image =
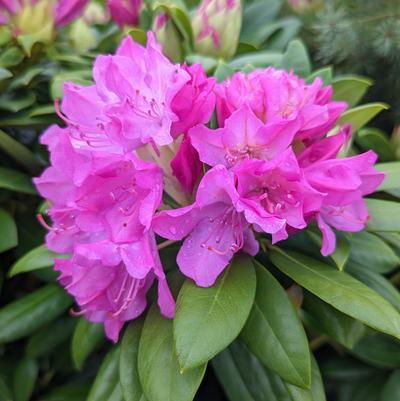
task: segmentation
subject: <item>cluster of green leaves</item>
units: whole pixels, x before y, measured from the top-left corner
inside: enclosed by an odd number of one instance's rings
[[[400,281],[400,165],[384,132],[366,126],[387,105],[380,103],[359,104],[373,82],[363,77],[352,75],[335,76],[329,67],[313,71],[305,46],[294,38],[299,28],[298,18],[280,18],[281,0],[256,0],[244,3],[244,20],[237,53],[232,60],[218,60],[194,54],[189,11],[193,4],[151,3],[143,12],[142,27],[129,31],[136,40],[143,40],[144,31],[158,12],[167,12],[177,26],[185,44],[185,57],[190,62],[201,61],[209,73],[221,80],[238,70],[246,71],[270,65],[291,70],[310,81],[317,76],[333,86],[335,99],[347,101],[350,108],[342,117],[340,123],[351,122],[354,132],[349,154],[372,148],[379,154],[378,169],[386,173],[386,179],[368,203],[371,219],[365,232],[350,234],[338,233],[338,248],[330,258],[322,258],[319,251],[321,236],[314,227],[273,247],[266,236],[260,238],[263,250],[255,260],[240,254],[211,288],[199,288],[176,272],[176,247],[161,250],[161,258],[178,303],[174,321],[163,318],[149,296],[150,307],[142,317],[127,326],[118,346],[105,341],[102,326],[69,316],[73,301],[56,282],[56,275],[52,270],[54,256],[43,244],[44,231],[35,220],[36,213],[45,210],[30,181],[45,165],[46,156],[37,143],[38,134],[54,120],[51,102],[62,95],[62,83],[68,79],[83,84],[90,81],[91,64],[95,54],[114,49],[121,35],[114,26],[98,27],[97,49],[83,54],[73,50],[62,35],[51,47],[33,46],[31,56],[14,56],[22,50],[13,42],[1,42],[0,96],[8,99],[0,104],[0,401],[123,401],[188,401],[195,400],[264,401],[324,401],[327,393],[334,401],[394,401],[400,398],[400,296],[398,288]]]

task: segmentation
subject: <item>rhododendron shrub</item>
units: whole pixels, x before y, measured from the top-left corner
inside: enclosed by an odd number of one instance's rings
[[[386,115],[373,120],[388,105],[362,102],[371,81],[345,70],[314,65],[304,44],[296,38],[300,28],[298,17],[285,18],[284,0],[214,0],[167,2],[133,0],[0,0],[0,400],[145,401],[347,401],[351,400],[395,401],[399,392],[398,343],[400,337],[399,288],[400,192],[397,131],[389,143]]]

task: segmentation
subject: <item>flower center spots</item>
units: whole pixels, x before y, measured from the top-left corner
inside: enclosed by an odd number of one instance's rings
[[[222,214],[215,218],[211,217],[209,218],[210,228],[209,235],[200,246],[221,255],[226,255],[229,251],[234,253],[241,249],[244,245],[244,226],[241,215],[232,207],[230,207]]]
[[[244,159],[259,159],[261,158],[257,149],[253,147],[249,146],[246,146],[240,149],[232,149],[226,148],[225,151],[225,159],[228,165],[228,167],[231,167],[240,161]]]

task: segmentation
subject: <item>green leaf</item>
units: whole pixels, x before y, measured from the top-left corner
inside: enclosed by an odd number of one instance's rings
[[[270,253],[270,257],[273,263],[283,272],[309,291],[317,296],[340,311],[356,319],[377,330],[394,336],[400,338],[400,316],[393,306],[375,292],[346,273],[338,271],[323,263],[314,259],[298,253],[289,251],[284,251],[274,246]]]
[[[89,356],[104,339],[104,329],[102,324],[98,323],[93,323],[88,321],[83,317],[81,317],[78,322],[74,331],[71,344],[71,352],[73,361],[77,369],[81,369],[88,356]]]
[[[337,357],[333,356],[328,359],[321,365],[323,377],[328,380],[345,382],[346,381],[354,382],[361,381],[365,382],[372,376],[376,373],[376,369],[357,360],[349,357]]]
[[[303,307],[311,317],[311,322],[314,328],[320,332],[327,335],[331,338],[347,348],[351,348],[358,342],[365,332],[364,325],[360,322],[342,313],[328,304],[322,301],[318,298],[307,292],[304,298]]]
[[[57,320],[41,328],[34,334],[30,337],[26,345],[25,350],[26,355],[31,358],[37,358],[51,353],[55,348],[69,339],[76,324],[76,318],[65,317]]]
[[[393,371],[389,377],[382,390],[379,400],[380,401],[400,400],[400,369],[396,369],[398,370]]]
[[[294,40],[290,42],[286,51],[283,55],[282,59],[279,64],[278,67],[285,69],[287,71],[293,70],[294,73],[301,76],[308,76],[311,71],[311,65],[306,47],[304,45],[300,40]]]
[[[13,74],[8,70],[4,68],[0,67],[0,81],[2,81],[9,78],[13,76]]]
[[[373,271],[366,269],[366,267],[352,263],[348,265],[347,270],[350,274],[374,290],[389,302],[400,312],[400,293],[396,287],[389,281],[383,276]]]
[[[310,390],[305,389],[286,383],[276,374],[263,367],[258,359],[253,355],[241,344],[236,341],[212,360],[212,365],[217,377],[230,401],[325,401],[325,395],[318,366],[312,357],[312,384]]]
[[[274,21],[280,10],[282,5],[279,0],[258,0],[246,5],[243,14],[243,18],[242,27],[240,35],[240,41],[258,47],[267,39],[270,34],[270,24]]]
[[[47,394],[42,397],[40,401],[86,401],[88,392],[90,388],[86,382],[77,381],[75,382],[69,383],[62,386],[57,387],[53,389]]]
[[[214,71],[214,75],[217,79],[218,83],[223,81],[228,77],[232,75],[236,71],[228,65],[225,61],[219,59],[218,64],[216,70]]]
[[[334,252],[329,256],[333,261],[338,269],[342,271],[349,257],[352,244],[350,240],[350,233],[349,233],[339,231],[335,233],[336,237],[336,247]],[[307,229],[306,233],[312,240],[312,241],[320,247],[322,246],[322,238],[321,234]]]
[[[35,248],[30,251],[15,262],[10,269],[8,276],[12,277],[18,274],[23,273],[34,271],[36,270],[50,267],[54,265],[54,258],[64,258],[68,255],[60,255],[49,251],[45,244]]]
[[[367,224],[367,230],[370,231],[393,232],[400,232],[400,203],[391,201],[387,201],[375,199],[366,199],[366,203],[367,205],[370,218]]]
[[[3,401],[13,401],[13,399],[11,391],[5,380],[1,375],[0,377],[0,400]]]
[[[17,228],[13,218],[6,210],[0,209],[0,253],[8,250],[18,245],[18,239]]]
[[[40,168],[40,164],[33,154],[29,149],[6,133],[0,129],[0,148],[22,166],[26,168],[30,172],[33,174],[37,174]]]
[[[15,91],[6,92],[0,95],[0,109],[5,110],[12,113],[16,113],[25,109],[34,104],[36,100],[36,97],[34,92],[27,90],[22,90],[17,92]]]
[[[234,59],[228,64],[231,68],[236,69],[243,69],[249,66],[256,68],[265,68],[265,67],[278,64],[282,58],[282,53],[274,51],[260,51],[253,53],[247,53],[239,56]]]
[[[400,343],[390,337],[379,334],[366,336],[359,341],[351,351],[351,353],[361,360],[379,368],[396,368],[400,367]]]
[[[86,401],[115,401],[115,393],[120,386],[119,381],[119,369],[120,347],[114,347],[105,357],[100,367]]]
[[[39,368],[35,360],[30,358],[23,358],[18,364],[14,373],[13,386],[15,401],[27,401],[30,399],[35,387],[35,385],[38,375]]]
[[[345,77],[335,78],[332,83],[334,92],[333,95],[333,100],[340,101],[346,101],[349,108],[356,106],[363,97],[366,92],[373,83],[373,81],[365,77],[357,76],[343,76]]]
[[[338,125],[341,125],[347,123],[351,124],[353,133],[357,132],[361,128],[364,126],[383,110],[388,110],[389,106],[383,103],[370,103],[364,105],[355,107],[350,109],[343,113],[338,121]]]
[[[29,177],[22,173],[18,171],[14,170],[8,168],[0,167],[0,188],[2,188],[17,192],[29,194],[36,194],[36,192]]]
[[[0,56],[0,66],[6,68],[15,66],[21,63],[21,61],[24,59],[24,55],[22,51],[17,47],[10,47],[9,49],[3,50]]]
[[[391,161],[395,159],[395,156],[393,148],[384,132],[376,128],[367,127],[358,131],[358,132],[355,138],[356,143],[362,150],[366,151],[370,149],[374,150],[378,155],[380,161],[383,162]]]
[[[122,339],[120,361],[119,367],[120,381],[123,396],[125,401],[145,401],[142,388],[139,377],[138,368],[138,353],[140,337],[142,331],[143,319],[137,319],[129,324]]]
[[[324,67],[312,72],[306,79],[307,84],[311,84],[317,77],[321,78],[325,86],[326,85],[330,85],[332,80],[333,72],[333,71],[332,67]]]
[[[266,268],[256,262],[257,284],[256,298],[248,320],[242,332],[241,336],[249,349],[265,366],[279,374],[283,379],[298,386],[308,388],[311,382],[311,362],[307,338],[294,306],[284,290],[279,283]]]
[[[186,61],[190,64],[194,64],[198,63],[201,64],[204,69],[207,73],[211,73],[216,67],[218,63],[218,60],[212,57],[203,56],[195,54],[191,54],[187,56],[186,57]]]
[[[353,233],[349,263],[354,263],[360,266],[364,266],[368,270],[374,271],[380,273],[386,273],[391,271],[400,264],[400,259],[387,243],[374,234],[367,232]]]
[[[385,240],[386,244],[387,242],[399,257],[400,257],[400,233],[384,232],[377,232],[378,235]]]
[[[182,401],[192,401],[201,382],[205,371],[206,365],[188,370],[189,371],[180,374],[178,360],[174,352],[173,335],[173,325],[171,321],[161,316],[157,307],[153,304],[148,313],[143,328],[139,345],[138,366],[140,379],[146,399],[153,401],[163,401],[167,400]]]
[[[377,190],[382,191],[393,189],[400,189],[400,162],[389,162],[387,163],[379,163],[374,166],[377,170],[385,173],[385,178]]]
[[[23,72],[19,73],[17,77],[16,77],[10,82],[9,89],[13,89],[12,90],[28,86],[33,80],[36,77],[40,74],[43,73],[43,68],[38,66],[32,66]]]
[[[253,303],[256,289],[256,277],[253,263],[250,257],[239,254],[220,276],[215,284],[208,288],[197,287],[190,279],[185,282],[179,294],[174,320],[174,335],[176,350],[180,366],[182,371],[204,364],[233,341],[238,336],[248,317]]]
[[[43,325],[49,322],[61,314],[72,304],[72,300],[65,292],[65,291],[56,285],[49,284],[22,298],[7,305],[0,309],[0,343],[15,341],[30,334]]]

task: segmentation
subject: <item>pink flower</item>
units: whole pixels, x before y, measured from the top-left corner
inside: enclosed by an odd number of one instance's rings
[[[187,133],[189,129],[198,124],[205,124],[210,121],[215,105],[215,95],[213,91],[216,82],[215,78],[208,78],[205,73],[203,67],[199,64],[195,64],[191,66],[182,65],[182,69],[189,74],[190,79],[180,90],[173,99],[171,103],[171,107],[178,120],[172,124],[172,135],[175,137],[183,133]]]
[[[199,125],[190,130],[189,134],[193,145],[199,153],[201,161],[211,166],[222,164],[228,167],[231,167],[243,159],[262,159],[267,160],[271,159],[282,152],[290,146],[296,133],[300,126],[299,120],[287,121],[280,121],[264,124],[253,112],[246,103],[230,115],[224,122],[224,127],[214,130],[210,129],[203,125]]]
[[[56,4],[54,9],[55,19],[55,23],[57,27],[61,27],[68,24],[78,17],[82,13],[88,2],[88,0],[58,0],[57,4]]]
[[[345,110],[346,106],[344,102],[331,102],[332,91],[330,87],[323,88],[321,80],[317,77],[311,85],[307,85],[303,80],[292,74],[271,67],[264,70],[256,70],[247,75],[240,71],[216,87],[217,101],[217,113],[219,125],[223,125],[225,120],[246,102],[258,118],[265,123],[286,122],[297,120],[301,123],[295,138],[308,142],[324,136],[335,124],[341,113]]]
[[[148,32],[148,38],[147,47],[145,48],[134,42],[130,36],[126,37],[121,44],[115,56],[99,56],[96,60],[93,73],[96,84],[88,87],[81,87],[77,85],[66,84],[62,108],[65,115],[64,119],[71,127],[76,146],[112,152],[120,152],[129,151],[150,143],[162,146],[172,143],[171,129],[172,123],[179,120],[172,110],[171,104],[175,96],[190,78],[186,71],[178,65],[173,65],[164,57],[151,32]]]
[[[259,246],[244,214],[237,210],[239,195],[235,187],[234,176],[223,166],[219,165],[207,172],[200,183],[196,196],[196,200],[192,205],[178,209],[161,211],[159,215],[154,218],[153,223],[154,231],[161,236],[174,240],[180,240],[186,237],[177,257],[177,262],[182,273],[191,278],[200,286],[205,287],[212,286],[220,273],[226,268],[234,254],[241,250],[253,255],[257,254]]]
[[[142,6],[142,0],[108,0],[108,8],[112,18],[117,24],[121,26],[128,25],[133,26],[138,25],[139,21],[140,13]]]
[[[54,223],[46,239],[48,248],[54,251],[73,254],[69,261],[58,262],[58,267],[63,272],[62,283],[68,283],[68,291],[75,296],[85,315],[93,321],[105,320],[109,337],[115,340],[123,322],[137,316],[143,309],[143,299],[148,287],[156,277],[159,282],[159,300],[161,311],[169,317],[173,314],[174,304],[165,281],[165,277],[159,261],[153,233],[150,229],[153,216],[161,201],[163,184],[163,173],[156,165],[142,161],[132,153],[120,155],[101,152],[91,152],[74,148],[69,129],[63,129],[53,126],[42,136],[42,143],[48,145],[51,156],[51,166],[38,178],[34,180],[40,194],[52,203],[48,213]],[[92,283],[97,278],[109,274],[109,278],[103,283]],[[81,292],[74,292],[77,285]]]
[[[59,279],[66,289],[75,299],[81,310],[74,313],[79,315],[83,314],[91,322],[104,322],[106,335],[113,341],[117,343],[120,330],[125,322],[137,318],[144,310],[147,304],[146,294],[157,276],[158,281],[158,299],[160,308],[163,314],[169,317],[173,317],[174,307],[174,302],[169,290],[159,259],[154,236],[149,236],[147,245],[151,248],[153,264],[151,269],[145,274],[139,270],[135,273],[127,269],[123,261],[113,256],[118,253],[103,247],[107,244],[99,244],[93,247],[91,253],[83,246],[77,245],[72,260],[56,260],[55,270],[62,272]],[[140,266],[140,260],[138,260],[138,266]]]
[[[173,160],[171,162],[172,174],[176,177],[185,193],[191,195],[197,182],[199,181],[202,173],[202,164],[200,161],[197,151],[193,147],[190,139],[188,135],[184,135],[177,153]]]
[[[304,173],[307,180],[312,187],[326,195],[322,203],[321,209],[316,216],[319,227],[323,235],[323,242],[321,253],[325,256],[331,254],[335,249],[336,244],[334,232],[331,227],[344,231],[356,232],[363,229],[368,219],[368,211],[362,197],[375,191],[384,178],[384,174],[376,171],[372,166],[376,162],[377,156],[373,151],[369,151],[353,157],[325,160],[323,156],[319,160],[304,167]],[[334,142],[329,137],[325,139],[325,144],[329,140],[331,146]],[[313,147],[317,148],[320,144],[316,143]]]
[[[288,148],[270,161],[260,160],[245,160],[232,169],[236,177],[238,193],[240,197],[237,208],[243,210],[247,221],[255,225],[257,231],[273,234],[271,240],[275,243],[288,237],[287,229],[294,229],[299,230],[303,229],[308,225],[304,217],[311,213],[319,211],[324,195],[316,190],[308,184],[291,148]]]

